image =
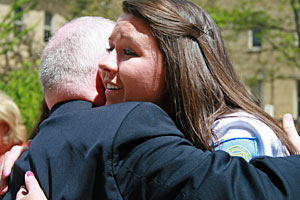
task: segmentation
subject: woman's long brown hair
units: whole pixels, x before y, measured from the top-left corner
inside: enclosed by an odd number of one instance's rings
[[[181,128],[187,138],[198,148],[212,150],[211,142],[217,137],[213,130],[215,121],[225,115],[236,111],[240,109],[255,116],[269,126],[293,155],[297,152],[277,122],[259,107],[247,91],[234,70],[230,59],[227,53],[218,28],[212,18],[200,7],[188,1],[182,0],[125,0],[123,3],[123,12],[133,15],[141,19],[147,24],[156,40],[161,51],[164,57],[164,64],[166,72],[166,80],[174,114],[172,116],[175,120],[177,126]]]

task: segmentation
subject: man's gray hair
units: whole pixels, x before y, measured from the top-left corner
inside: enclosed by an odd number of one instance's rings
[[[91,17],[82,17],[75,19],[61,27],[53,36],[43,51],[41,58],[39,73],[40,80],[44,91],[55,87],[59,87],[65,84],[72,83],[79,84],[88,82],[91,78],[95,79],[95,76],[99,62],[99,58],[104,54],[108,45],[108,38],[110,35],[115,24],[113,21],[100,17]]]

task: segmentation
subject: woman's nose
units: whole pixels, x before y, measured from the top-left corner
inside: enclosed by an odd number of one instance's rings
[[[117,55],[115,50],[111,51],[110,53],[103,57],[99,64],[99,68],[103,71],[110,72],[117,72],[118,70],[117,59]]]

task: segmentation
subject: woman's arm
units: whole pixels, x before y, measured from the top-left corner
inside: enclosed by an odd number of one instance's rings
[[[5,157],[4,162],[1,168],[2,172],[0,178],[0,182],[2,187],[1,193],[2,192],[4,191],[5,192],[0,194],[4,195],[7,190],[7,184],[6,179],[10,173],[12,167],[17,159],[26,149],[26,148],[20,146],[15,146],[10,152],[9,151]],[[26,173],[25,177],[26,191],[24,187],[20,189],[18,194],[18,198],[23,199],[32,199],[34,200],[34,198],[39,199],[43,198],[46,199],[46,198],[42,190],[39,186],[34,176],[33,175],[27,176],[28,174]],[[286,132],[290,139],[300,151],[300,138],[295,128],[294,123],[290,115],[284,115],[283,118],[283,128],[285,132]],[[35,187],[31,187],[28,185],[32,184],[30,183],[35,184]]]

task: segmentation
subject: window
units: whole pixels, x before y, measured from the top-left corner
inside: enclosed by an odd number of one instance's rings
[[[14,33],[15,35],[19,33],[22,29],[23,21],[23,9],[21,7],[17,7],[19,8],[16,8],[14,12],[15,12],[15,17],[14,21],[15,25],[14,28]]]
[[[251,28],[253,29],[249,30],[249,38],[248,47],[250,51],[260,51],[262,47],[262,39],[261,30],[258,28]]]
[[[255,100],[259,106],[263,106],[264,100],[263,96],[264,88],[263,81],[261,80],[257,80],[256,82],[251,84],[250,87],[251,93],[253,96]]]
[[[46,11],[45,14],[44,29],[44,41],[47,42],[48,42],[51,36],[51,31],[52,17],[53,17],[51,13]]]

